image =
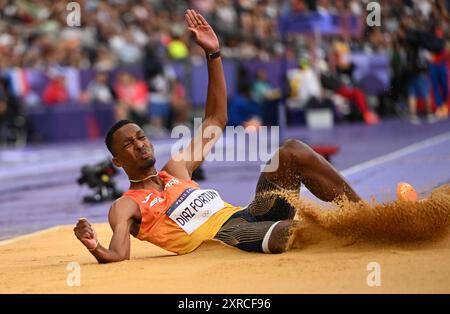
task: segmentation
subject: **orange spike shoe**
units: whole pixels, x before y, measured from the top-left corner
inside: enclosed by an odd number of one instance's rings
[[[419,201],[419,198],[417,193],[415,189],[408,183],[404,182],[401,182],[397,184],[397,199],[399,200],[406,201],[410,201],[414,202],[415,201]]]

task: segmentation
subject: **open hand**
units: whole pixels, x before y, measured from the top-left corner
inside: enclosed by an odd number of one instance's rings
[[[197,44],[201,47],[208,53],[214,52],[219,50],[219,41],[215,33],[212,28],[207,22],[202,15],[194,11],[195,10],[188,9],[185,15],[186,21],[188,25],[188,29],[192,34]]]

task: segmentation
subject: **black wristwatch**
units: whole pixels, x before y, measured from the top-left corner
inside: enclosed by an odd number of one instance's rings
[[[217,50],[217,51],[211,53],[207,53],[207,60],[211,60],[217,58],[221,56],[220,51],[221,50]]]

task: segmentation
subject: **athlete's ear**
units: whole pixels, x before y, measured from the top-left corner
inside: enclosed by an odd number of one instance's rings
[[[113,164],[117,167],[119,168],[123,168],[123,166],[121,162],[115,157],[113,157],[112,160]]]

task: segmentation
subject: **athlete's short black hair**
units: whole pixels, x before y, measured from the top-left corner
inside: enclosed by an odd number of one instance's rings
[[[131,121],[123,119],[118,121],[113,125],[111,127],[108,131],[105,138],[105,143],[108,149],[113,156],[114,156],[113,149],[112,151],[112,146],[113,136],[116,131],[125,125],[132,123],[135,123]]]

